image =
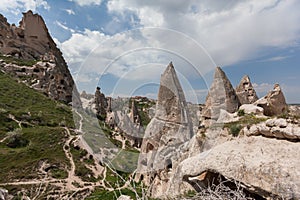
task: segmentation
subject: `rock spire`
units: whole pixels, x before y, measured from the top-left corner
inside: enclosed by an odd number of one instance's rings
[[[94,98],[95,104],[96,114],[100,116],[104,116],[106,113],[107,108],[108,104],[107,106],[107,101],[105,96],[100,90],[101,88],[100,87],[96,87],[95,98],[94,96],[95,100]]]
[[[192,138],[193,134],[192,125],[187,106],[184,94],[172,63],[172,61],[161,76],[160,86],[158,96],[155,115],[147,127],[145,133],[138,164],[138,173],[142,174],[141,176],[146,184],[150,184],[154,179],[155,185],[152,189],[152,193],[161,194],[168,180],[170,171],[175,168],[177,164],[186,150],[185,144]],[[151,195],[155,196],[157,195],[153,194]]]
[[[264,110],[264,115],[269,116],[271,116],[283,114],[287,112],[288,111],[288,107],[283,93],[279,84],[275,84],[273,90],[272,90],[264,97],[260,99],[255,102],[255,105],[262,107]]]
[[[241,80],[239,84],[236,89],[236,93],[241,104],[251,104],[258,100],[258,98],[255,91],[253,86],[248,75],[245,75]]]
[[[235,91],[233,88],[231,83],[224,72],[220,67],[217,67],[215,71],[214,78],[213,82],[208,93],[205,104],[202,114],[203,117],[209,119],[218,119],[220,112],[221,109],[225,110],[228,112],[233,113],[237,111],[240,104],[240,103],[237,96]]]

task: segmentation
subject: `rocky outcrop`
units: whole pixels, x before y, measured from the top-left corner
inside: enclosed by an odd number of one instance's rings
[[[108,106],[106,98],[104,94],[100,91],[100,87],[97,87],[96,90],[94,98],[94,100],[96,112],[97,115],[102,116],[106,115],[107,106]]]
[[[225,110],[230,113],[233,113],[237,111],[240,104],[237,96],[234,89],[233,89],[232,85],[226,75],[222,70],[220,67],[217,67],[215,71],[214,78],[213,82],[207,96],[204,109],[203,108],[202,116],[207,119],[218,119],[220,112],[221,109]]]
[[[7,200],[9,195],[8,194],[8,190],[1,188],[0,189],[0,200]]]
[[[250,127],[245,127],[243,130],[244,134],[248,136],[256,136],[261,135],[267,137],[280,139],[284,139],[292,141],[300,141],[300,128],[299,124],[288,123],[286,119],[278,118],[274,118],[276,119],[270,119],[265,122],[263,122],[259,124],[253,125]]]
[[[148,125],[146,129],[139,158],[137,172],[146,185],[152,185],[149,191],[153,197],[157,197],[162,196],[167,186],[170,175],[179,162],[188,154],[188,144],[193,135],[193,129],[184,94],[172,63],[170,63],[162,75],[161,78],[155,115],[154,117]]]
[[[122,134],[127,141],[129,141],[130,145],[130,146],[140,148],[142,144],[144,132],[145,132],[144,128],[139,124],[137,124],[131,121],[130,116],[129,116],[121,111],[114,111],[116,112],[109,113],[108,116],[113,116],[113,118],[112,118],[115,125],[115,128],[117,128],[118,132]]]
[[[236,94],[241,104],[251,104],[257,101],[258,99],[258,98],[255,91],[253,86],[248,75],[245,75],[241,80],[239,84],[236,89]]]
[[[246,114],[248,114],[263,115],[264,109],[261,107],[251,104],[244,104],[240,106],[239,110],[244,110],[242,111]]]
[[[221,109],[220,112],[219,117],[217,121],[217,123],[229,123],[234,122],[239,120],[239,118],[236,113],[229,113],[225,110]]]
[[[129,115],[131,122],[137,125],[141,125],[141,121],[138,111],[136,104],[134,100],[132,100],[131,105],[131,110]]]
[[[170,187],[166,190],[165,195],[171,198],[190,190],[194,190],[199,191],[214,184],[219,175],[228,182],[233,183],[240,183],[244,189],[253,194],[266,198],[300,199],[300,182],[299,175],[300,155],[299,153],[300,147],[298,143],[282,140],[270,139],[262,137],[244,137],[238,139],[226,142],[210,150],[184,160],[178,167],[171,179]]]
[[[18,27],[14,25],[10,25],[2,15],[0,17],[0,53],[4,55],[1,66],[2,70],[20,78],[22,80],[26,80],[28,84],[35,89],[40,90],[53,99],[63,101],[67,103],[71,102],[80,105],[80,99],[72,77],[69,71],[61,52],[57,47],[50,35],[44,21],[40,15],[31,13],[33,11],[28,11],[27,13],[23,13],[23,17]],[[9,61],[5,61],[10,57],[22,61],[16,64],[13,64]],[[38,63],[23,67],[22,62],[27,62],[35,60]]]
[[[273,90],[269,92],[266,96],[256,101],[254,104],[263,108],[264,110],[264,115],[269,116],[271,116],[283,114],[287,112],[288,111],[288,107],[286,103],[284,95],[279,85],[280,84],[275,84]]]

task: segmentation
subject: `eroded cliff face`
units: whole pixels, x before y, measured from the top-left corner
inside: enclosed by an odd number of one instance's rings
[[[23,17],[18,27],[14,24],[10,25],[7,21],[6,18],[0,15],[0,52],[2,55],[1,70],[14,76],[18,77],[30,86],[43,92],[51,98],[57,100],[63,101],[68,103],[73,101],[76,104],[80,104],[79,96],[72,77],[60,50],[58,48],[50,35],[43,19],[40,15],[31,13],[33,11],[29,11],[23,14]],[[13,59],[33,64],[26,66],[20,62],[11,62]]]

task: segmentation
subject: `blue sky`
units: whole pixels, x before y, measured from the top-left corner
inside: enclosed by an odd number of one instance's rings
[[[289,103],[300,103],[300,49],[299,45],[300,37],[300,0],[247,0],[243,1],[229,0],[220,1],[216,0],[158,0],[154,1],[140,0],[2,0],[0,6],[0,13],[7,17],[9,22],[18,24],[24,12],[30,9],[42,15],[52,36],[63,53],[79,89],[93,93],[98,83],[106,95],[117,96],[145,95],[156,99],[160,75],[171,60],[173,61],[188,100],[203,103],[210,85],[215,67],[220,65],[235,87],[244,74],[249,75],[260,97],[266,94],[276,82],[280,84]]]

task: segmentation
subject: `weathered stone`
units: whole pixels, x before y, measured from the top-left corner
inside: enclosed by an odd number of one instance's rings
[[[104,116],[106,113],[107,108],[108,104],[107,106],[107,101],[104,94],[100,91],[100,87],[97,87],[96,90],[94,99],[95,103],[96,114],[100,116]]]
[[[72,77],[62,54],[51,37],[46,26],[44,21],[40,15],[31,13],[33,11],[28,11],[27,13],[23,13],[23,17],[19,27],[9,24],[3,16],[0,16],[1,29],[0,30],[0,52],[4,55],[13,57],[24,61],[33,60],[41,60],[34,65],[29,67],[10,64],[2,64],[2,70],[18,77],[26,78],[29,81],[25,82],[35,89],[40,90],[51,98],[57,100],[63,101],[68,103],[73,101],[73,105],[80,105],[81,103],[79,98],[79,94],[76,88]]]
[[[248,136],[256,136],[260,135],[273,138],[284,139],[294,141],[300,141],[300,127],[296,124],[289,123],[284,119],[270,119],[265,122],[253,125],[250,127],[245,127],[243,130],[244,134]]]
[[[263,113],[264,109],[261,107],[251,104],[244,104],[240,106],[239,110],[243,110],[245,114],[250,114],[263,115]]]
[[[188,191],[194,189],[198,191],[214,183],[214,177],[206,174],[218,174],[223,176],[227,181],[239,183],[248,191],[265,198],[300,199],[300,174],[299,170],[300,162],[300,147],[298,143],[282,140],[270,139],[262,137],[243,137],[238,139],[226,142],[217,146],[210,150],[189,158],[180,163],[176,171],[170,180],[171,184],[164,194],[166,197],[171,198]]]
[[[186,102],[183,91],[176,74],[173,64],[171,62],[161,77],[160,85],[156,107],[155,116],[147,126],[140,153],[137,172],[146,185],[153,185],[149,191],[153,197],[160,197],[165,191],[169,177],[173,170],[177,165],[178,162],[188,156],[189,142],[193,135],[193,129]]]
[[[287,121],[285,119],[281,118],[275,118],[273,119],[269,119],[265,122],[266,124],[266,126],[271,127],[277,126],[278,127],[283,128],[287,127]]]
[[[236,94],[241,104],[251,104],[258,100],[258,98],[255,91],[253,86],[248,75],[245,75],[241,80],[239,84],[236,89]]]
[[[0,200],[8,200],[8,190],[1,188],[0,189]]]
[[[116,111],[114,114],[114,120],[116,125],[119,130],[119,132],[123,133],[124,137],[129,141],[131,146],[140,148],[142,144],[144,132],[145,131],[143,127],[139,124],[132,122],[129,116],[121,111]]]
[[[117,200],[131,200],[133,199],[129,196],[125,195],[121,195],[120,198],[119,196]]]
[[[254,104],[264,109],[264,115],[269,116],[271,116],[283,114],[287,112],[288,111],[288,107],[286,103],[284,95],[279,85],[280,84],[275,84],[273,90],[269,92],[266,96],[256,101]]]
[[[130,119],[132,122],[133,123],[139,125],[141,125],[141,121],[138,111],[137,107],[134,100],[132,100],[131,106],[131,110],[129,115]]]
[[[237,113],[230,113],[225,110],[221,109],[220,112],[219,117],[217,121],[217,123],[227,123],[234,122],[239,120],[239,117],[235,114]]]
[[[214,78],[212,85],[208,93],[208,95],[206,99],[205,106],[202,113],[202,116],[207,119],[218,119],[220,112],[221,109],[225,110],[230,113],[233,113],[237,111],[240,104],[232,85],[226,75],[222,70],[220,67],[217,67],[215,71]]]

